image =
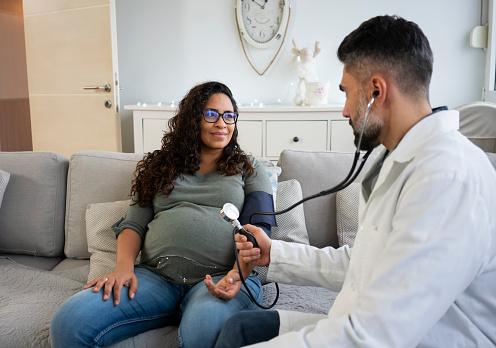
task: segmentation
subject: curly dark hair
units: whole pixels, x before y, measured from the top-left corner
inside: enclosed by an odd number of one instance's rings
[[[154,197],[159,192],[166,197],[174,190],[174,180],[184,173],[193,174],[200,169],[200,157],[202,144],[200,132],[200,124],[202,120],[202,113],[204,106],[212,95],[220,93],[224,94],[232,101],[233,111],[238,112],[237,105],[229,88],[220,82],[207,82],[193,87],[182,100],[179,104],[177,114],[168,121],[168,130],[163,135],[161,148],[152,152],[147,153],[143,159],[138,162],[134,175],[135,178],[132,183],[131,196],[135,196],[135,203],[143,207],[151,205]],[[244,176],[251,176],[255,171],[247,156],[240,147],[237,141],[238,131],[236,125],[229,144],[224,148],[221,157],[217,160],[218,171],[227,175],[235,175],[240,173]]]

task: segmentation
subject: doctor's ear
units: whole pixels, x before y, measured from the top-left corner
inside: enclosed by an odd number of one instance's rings
[[[375,74],[377,75],[372,76],[370,82],[369,80],[369,84],[368,88],[370,88],[369,91],[372,91],[372,97],[375,99],[380,98],[378,99],[383,99],[387,90],[387,83],[383,76],[379,75]]]

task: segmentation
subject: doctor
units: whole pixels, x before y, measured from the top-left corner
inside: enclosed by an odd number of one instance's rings
[[[494,320],[496,314],[496,173],[483,152],[458,132],[458,113],[445,108],[431,109],[429,101],[429,87],[434,59],[428,40],[416,24],[398,17],[383,16],[369,19],[344,39],[338,50],[338,57],[344,66],[340,89],[347,95],[343,113],[354,130],[356,145],[361,132],[367,105],[372,103],[360,147],[364,150],[383,144],[386,148],[375,160],[361,182],[359,229],[353,250],[347,247],[318,249],[314,247],[269,239],[261,229],[248,225],[244,227],[256,236],[259,248],[253,248],[243,235],[237,235],[237,246],[245,261],[257,266],[269,265],[268,279],[278,282],[319,286],[340,292],[327,316],[282,311],[240,312],[226,324],[217,342],[217,347],[236,347],[260,342],[257,347],[494,347],[496,343]]]

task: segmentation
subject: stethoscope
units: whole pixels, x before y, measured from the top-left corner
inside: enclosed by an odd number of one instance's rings
[[[283,210],[275,212],[255,212],[250,215],[249,219],[250,225],[252,222],[252,217],[255,215],[278,215],[283,214],[308,201],[315,198],[325,196],[339,191],[347,187],[357,178],[366,162],[373,149],[369,149],[360,160],[361,164],[359,166],[357,171],[354,172],[360,157],[360,148],[366,122],[373,103],[375,99],[372,97],[369,103],[368,103],[355,153],[353,164],[348,174],[344,180],[332,188],[307,197],[297,202],[291,206]],[[251,241],[254,247],[259,247],[253,234],[245,230],[237,219],[239,218],[239,210],[231,203],[225,203],[220,212],[223,219],[229,222],[234,226],[233,237],[237,232],[245,236],[250,243]],[[257,306],[263,309],[270,309],[276,304],[279,296],[279,288],[277,283],[274,283],[276,287],[276,297],[273,303],[267,307],[259,304],[253,296],[248,287],[245,283],[240,266],[238,255],[238,251],[236,247],[236,243],[234,243],[234,251],[240,277],[242,282],[251,298]],[[378,91],[374,92],[374,96],[378,96]]]

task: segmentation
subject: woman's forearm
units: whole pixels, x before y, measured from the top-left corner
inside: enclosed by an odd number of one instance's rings
[[[245,280],[249,277],[254,268],[255,267],[251,265],[244,262],[242,258],[239,258],[239,263],[242,273],[244,281]],[[234,265],[234,270],[238,271],[238,266],[236,261]]]
[[[116,265],[115,269],[125,269],[129,270],[134,268],[134,264],[141,248],[142,241],[140,235],[131,229],[125,229],[119,233],[117,240],[116,251]]]

